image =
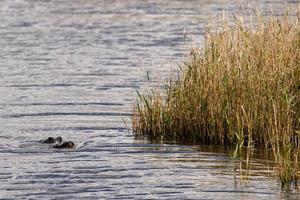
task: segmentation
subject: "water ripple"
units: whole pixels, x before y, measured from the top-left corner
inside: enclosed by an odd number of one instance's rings
[[[71,113],[65,112],[47,112],[43,113],[32,113],[20,114],[16,114],[5,116],[11,118],[29,117],[36,117],[53,116],[67,116],[71,115],[80,116],[131,116],[131,114],[129,113],[122,113],[104,112],[85,112],[87,113],[83,112],[82,113],[76,112]]]

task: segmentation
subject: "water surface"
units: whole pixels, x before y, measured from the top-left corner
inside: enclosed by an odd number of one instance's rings
[[[2,0],[0,4],[0,133],[0,199],[7,199],[239,199],[271,199],[298,198],[299,193],[295,191],[281,191],[276,179],[268,178],[264,173],[256,173],[252,181],[242,184],[236,183],[233,177],[234,161],[227,154],[189,146],[154,144],[135,140],[130,130],[130,110],[136,96],[136,91],[150,84],[146,79],[147,72],[153,77],[163,77],[175,68],[186,53],[191,39],[197,44],[208,20],[222,14],[222,10],[234,14],[241,8],[237,1],[215,0],[211,1],[197,0],[162,0],[150,1],[133,0],[129,1],[105,0],[59,0],[55,1],[33,0]],[[42,145],[38,141],[48,137],[61,135],[64,139],[74,141],[77,146],[75,150],[56,150],[47,145]],[[297,1],[280,1],[247,1],[263,8],[265,13],[282,11],[286,3],[296,7]],[[258,160],[253,164],[266,173],[269,169]]]

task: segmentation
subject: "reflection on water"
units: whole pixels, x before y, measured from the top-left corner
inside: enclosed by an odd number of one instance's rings
[[[130,130],[129,114],[136,90],[150,83],[144,82],[147,71],[153,76],[164,77],[170,70],[174,69],[186,52],[185,32],[197,42],[210,16],[221,14],[223,8],[229,12],[237,12],[240,8],[235,1],[217,0],[210,1],[192,0],[157,1],[75,0],[46,1],[38,0],[0,0],[0,111],[0,190],[0,198],[13,199],[72,199],[77,198],[92,199],[237,199],[298,198],[298,191],[282,192],[276,180],[266,177],[269,169],[258,160],[253,163],[254,180],[238,185],[233,178],[233,172],[237,163],[223,151],[217,152],[200,147],[160,144],[151,144],[144,140],[136,141],[131,133],[124,124],[124,120]],[[57,150],[37,142],[50,136],[55,137],[61,135],[64,139],[74,141],[77,145],[76,150]],[[249,2],[259,4],[267,14],[271,9],[275,12],[281,11],[284,5],[282,0]],[[292,5],[296,5],[297,1],[283,1]],[[267,173],[258,173],[256,169],[263,169]]]

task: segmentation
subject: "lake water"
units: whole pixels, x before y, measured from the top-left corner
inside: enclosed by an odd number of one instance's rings
[[[2,0],[0,4],[0,183],[0,199],[235,199],[298,199],[299,194],[298,190],[283,191],[275,178],[268,178],[266,173],[269,169],[258,160],[254,161],[253,168],[253,177],[251,181],[241,183],[234,180],[233,172],[236,162],[225,153],[191,146],[152,144],[142,140],[135,140],[130,128],[130,110],[136,96],[136,92],[151,83],[145,81],[147,72],[153,77],[163,77],[173,70],[186,54],[191,41],[199,42],[205,26],[215,16],[220,16],[223,10],[230,13],[237,13],[241,7],[238,1],[206,0],[132,0],[128,1],[118,0]],[[264,0],[262,1],[245,1],[246,10],[259,5],[265,13],[282,11],[287,5],[296,6],[298,1],[286,1]],[[50,136],[60,136],[77,144],[75,150],[57,150],[38,142]]]

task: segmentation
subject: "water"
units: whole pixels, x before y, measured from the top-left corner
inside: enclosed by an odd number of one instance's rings
[[[254,173],[253,180],[243,184],[235,183],[233,176],[234,162],[227,154],[189,146],[154,144],[150,144],[146,141],[136,141],[124,122],[130,127],[130,109],[136,95],[135,91],[151,83],[145,81],[147,72],[153,77],[164,77],[170,70],[175,69],[177,64],[187,52],[185,33],[196,42],[201,40],[199,36],[211,16],[220,15],[223,8],[229,12],[237,12],[239,7],[236,1],[159,0],[155,1],[77,0],[38,1],[30,0],[5,0],[0,2],[0,126],[0,199],[7,199],[238,199],[298,199],[299,191],[281,191],[276,179],[269,178],[263,173]],[[76,143],[76,150],[56,150],[47,145],[42,145],[39,141],[48,137],[59,136]],[[280,11],[288,4],[294,6],[298,1],[257,1],[251,3],[260,5],[266,13]],[[257,160],[254,165],[258,169],[269,170]]]

